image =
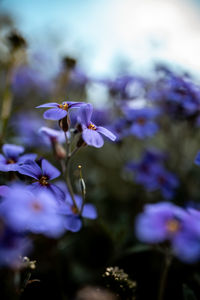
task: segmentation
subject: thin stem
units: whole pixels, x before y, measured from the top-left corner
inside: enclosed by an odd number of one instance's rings
[[[69,157],[68,158],[66,164],[66,182],[68,189],[69,192],[74,205],[77,210],[79,211],[79,210],[76,203],[73,190],[70,177],[70,160],[71,156]]]
[[[161,278],[159,292],[158,296],[158,300],[163,300],[166,284],[167,277],[170,265],[171,265],[172,257],[168,252],[165,256],[164,267]]]

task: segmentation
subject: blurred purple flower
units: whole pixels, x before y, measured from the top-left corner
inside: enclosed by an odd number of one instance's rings
[[[167,240],[171,242],[171,246],[174,254],[178,257],[185,262],[192,263],[200,259],[200,224],[199,217],[200,213],[198,211],[198,219],[194,214],[184,210],[178,206],[165,202],[154,204],[145,206],[144,212],[140,214],[136,219],[135,227],[136,235],[141,242],[154,243],[161,243]]]
[[[80,102],[69,102],[65,101],[61,103],[63,104],[53,103],[48,103],[37,106],[36,108],[50,108],[49,110],[45,111],[43,115],[45,119],[58,120],[62,119],[67,116],[69,108],[78,108],[86,103]]]
[[[20,97],[25,96],[26,96],[33,91],[35,92],[35,91],[41,94],[45,94],[50,91],[52,87],[52,83],[51,81],[46,79],[48,77],[43,76],[40,72],[32,67],[27,65],[27,66],[24,65],[19,67],[15,69],[12,76],[12,80],[11,85],[12,83],[12,89],[15,94]]]
[[[40,134],[47,138],[49,140],[47,141],[53,142],[57,142],[61,143],[65,142],[65,136],[64,132],[60,130],[56,130],[51,128],[45,127],[44,126],[39,129],[39,134]]]
[[[179,182],[176,176],[170,172],[167,171],[162,164],[163,160],[165,159],[165,155],[163,153],[153,150],[146,152],[140,162],[131,162],[127,164],[127,168],[135,173],[135,181],[140,184],[141,184],[149,191],[160,190],[164,198],[171,199],[174,195],[174,190],[179,186]]]
[[[6,226],[5,225],[1,219],[0,221],[0,266],[8,266],[12,268],[15,268],[19,266],[20,262],[20,257],[27,255],[30,251],[32,247],[32,244],[30,240],[22,235],[22,234],[17,233],[13,230]]]
[[[20,185],[16,185],[11,187],[10,191],[8,193],[3,199],[0,205],[0,213],[7,225],[11,227],[14,231],[23,232],[29,231],[37,234],[41,233],[47,236],[53,237],[57,237],[61,235],[64,231],[63,221],[63,217],[59,214],[58,209],[58,204],[56,200],[52,194],[47,190],[40,190],[36,192],[32,193],[26,186]]]
[[[42,144],[46,144],[41,140],[41,138],[38,133],[39,128],[43,126],[44,126],[44,120],[38,117],[35,113],[31,112],[23,112],[15,116],[12,120],[12,125],[16,130],[17,136],[17,140],[24,144],[28,147],[37,146],[40,144],[40,146],[45,146]]]
[[[28,160],[35,160],[37,156],[36,154],[28,154],[20,155],[24,152],[24,148],[21,146],[10,144],[4,144],[2,148],[4,155],[0,154],[0,171],[6,172],[11,171],[18,171],[19,164],[21,164],[27,161]]]
[[[50,191],[60,200],[64,198],[64,194],[62,190],[60,188],[53,184],[48,181],[52,180],[60,176],[60,171],[52,165],[45,159],[41,159],[41,166],[37,163],[35,161],[31,161],[31,160],[27,161],[18,168],[18,172],[21,174],[29,176],[35,179],[37,181],[31,184],[31,189],[34,190],[42,190],[46,189]]]
[[[86,144],[99,148],[103,146],[104,142],[104,141],[101,135],[102,134],[104,135],[113,141],[116,139],[116,136],[107,129],[103,127],[99,126],[97,126],[91,122],[91,118],[93,110],[93,108],[91,104],[86,104],[80,108],[78,119],[79,122],[82,126],[82,137]]]
[[[128,108],[124,109],[125,116],[128,121],[132,123],[132,124],[129,130],[130,134],[131,134],[141,139],[143,139],[147,137],[151,137],[156,134],[159,128],[158,124],[153,120],[160,114],[160,110],[156,108],[152,108],[146,107],[147,108],[136,109]]]

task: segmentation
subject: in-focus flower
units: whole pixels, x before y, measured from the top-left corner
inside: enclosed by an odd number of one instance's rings
[[[31,161],[31,160],[27,161],[18,168],[18,172],[21,174],[29,176],[35,179],[37,181],[31,184],[31,189],[38,190],[48,189],[50,191],[56,196],[59,200],[64,198],[64,194],[62,190],[54,184],[48,182],[60,176],[60,171],[52,165],[45,159],[41,159],[41,166],[37,163],[35,161]]]
[[[145,242],[152,244],[157,243],[161,243],[165,241],[170,241],[173,253],[178,257],[185,262],[191,263],[197,261],[200,257],[200,226],[199,217],[200,213],[198,211],[198,219],[193,212],[189,212],[177,206],[167,202],[163,202],[161,203],[153,204],[145,206],[144,212],[139,215],[136,219],[135,227],[136,235],[140,241]]]
[[[45,111],[43,115],[45,119],[56,120],[60,120],[66,117],[68,113],[68,110],[72,108],[78,108],[85,104],[86,103],[80,102],[71,102],[65,101],[61,103],[63,104],[53,103],[48,103],[37,106],[36,108],[51,108],[46,111]]]
[[[94,219],[98,218],[97,217],[97,212],[95,206],[92,204],[87,203],[82,206],[82,199],[79,195],[75,195],[75,200],[77,207],[74,204],[70,196],[67,192],[65,202],[60,203],[60,208],[59,212],[65,216],[65,218],[64,225],[67,230],[74,232],[76,232],[80,230],[82,226],[82,222],[81,218]]]
[[[64,230],[63,221],[63,217],[59,214],[58,209],[58,203],[53,195],[47,190],[40,190],[36,192],[32,193],[26,186],[18,185],[14,185],[3,199],[0,205],[0,213],[4,220],[7,225],[14,230],[20,232],[24,232],[29,231],[37,234],[41,233],[45,235],[53,237],[57,237],[61,235]]]
[[[24,152],[24,148],[21,146],[10,144],[4,144],[2,148],[3,152],[4,155],[0,154],[0,171],[6,172],[11,171],[18,171],[19,164],[21,164],[27,161],[28,160],[35,160],[37,156],[36,154],[28,154],[20,155]]]
[[[101,135],[102,134],[109,138],[110,140],[114,141],[116,138],[116,136],[106,128],[100,126],[96,126],[95,124],[91,122],[91,118],[93,110],[93,108],[91,104],[86,104],[80,108],[79,113],[78,120],[82,127],[82,137],[86,144],[92,146],[99,148],[103,146],[104,142],[104,141]]]

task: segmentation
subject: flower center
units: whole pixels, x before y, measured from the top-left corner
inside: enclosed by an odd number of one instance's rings
[[[48,178],[46,176],[42,176],[39,181],[40,184],[44,186],[47,186],[49,184],[47,180]]]
[[[42,208],[41,204],[36,201],[34,201],[31,205],[32,209],[36,212],[38,212],[42,210]]]
[[[167,229],[168,232],[171,233],[176,233],[180,228],[180,223],[179,221],[175,219],[172,219],[168,221],[166,225]]]
[[[58,107],[64,110],[68,111],[69,106],[68,106],[67,102],[63,104],[60,104]]]
[[[75,208],[74,204],[72,207],[71,205],[71,210],[73,214],[78,214],[79,212],[77,208],[76,206]]]
[[[166,178],[164,176],[160,175],[159,177],[158,175],[158,182],[162,185],[164,185],[166,182]]]
[[[14,164],[16,162],[12,159],[8,159],[6,163],[9,164]]]
[[[88,129],[95,130],[96,130],[96,126],[94,124],[90,123],[88,126]]]
[[[146,119],[142,117],[141,117],[137,119],[137,123],[140,125],[144,125],[146,123]]]

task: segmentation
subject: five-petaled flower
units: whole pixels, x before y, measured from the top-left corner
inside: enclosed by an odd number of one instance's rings
[[[37,106],[36,108],[51,108],[46,111],[45,111],[43,115],[45,119],[56,120],[60,120],[66,117],[68,113],[68,110],[72,108],[78,108],[85,104],[86,103],[80,102],[71,102],[65,101],[61,103],[63,104],[53,103],[48,103]]]
[[[41,159],[41,166],[37,163],[35,161],[31,161],[31,160],[27,161],[18,168],[18,172],[24,175],[30,176],[36,180],[37,181],[31,184],[31,189],[38,190],[48,189],[50,191],[60,200],[64,198],[64,194],[62,190],[54,184],[50,183],[49,181],[54,179],[60,176],[60,171],[51,164],[45,159]]]
[[[80,108],[79,113],[78,120],[82,127],[82,137],[86,144],[92,146],[99,148],[103,146],[104,142],[104,141],[101,135],[102,134],[109,138],[110,140],[114,141],[116,138],[116,136],[106,128],[100,126],[96,126],[95,124],[91,122],[91,118],[93,110],[93,106],[90,104],[86,104]]]

